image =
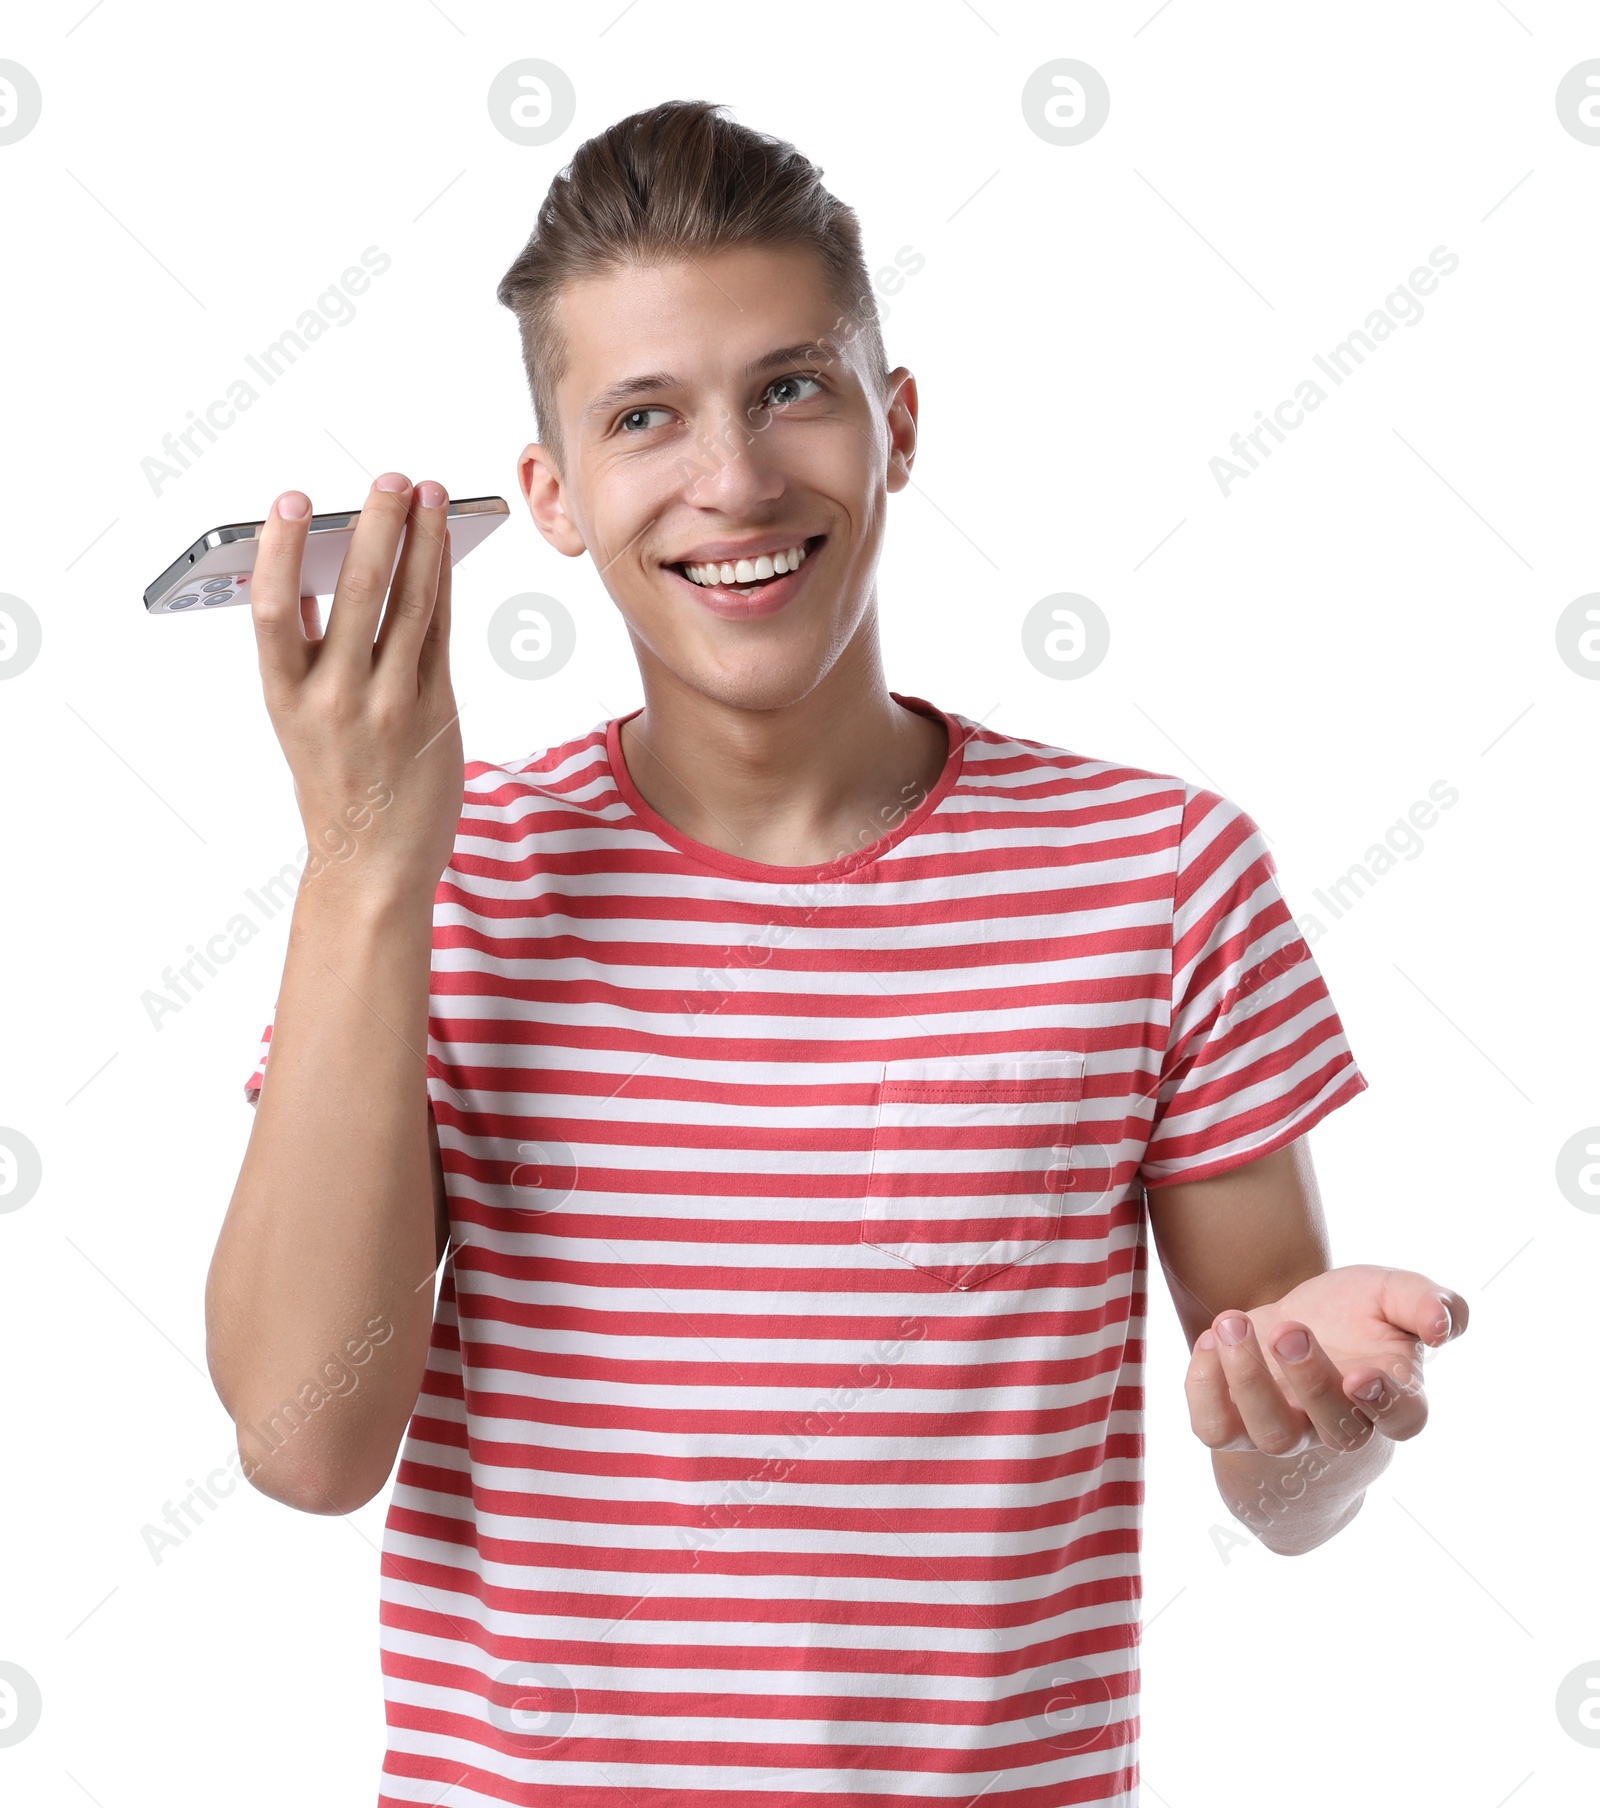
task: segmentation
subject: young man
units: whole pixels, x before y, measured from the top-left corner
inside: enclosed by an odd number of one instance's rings
[[[307,1512],[350,1512],[399,1471],[385,1529],[381,1622],[389,1740],[380,1802],[583,1806],[919,1802],[1027,1808],[1135,1802],[1147,1220],[1193,1354],[1183,1386],[1225,1502],[1276,1553],[1309,1551],[1350,1521],[1393,1447],[1425,1424],[1420,1355],[1467,1324],[1459,1294],[1384,1266],[1331,1267],[1306,1132],[1366,1086],[1255,823],[1229,800],[1180,779],[1040,744],[885,687],[874,568],[917,441],[915,379],[885,365],[855,221],[800,155],[696,102],[627,118],[578,150],[499,292],[518,317],[540,436],[518,465],[532,519],[559,553],[592,557],[632,636],[646,704],[514,765],[464,764],[447,669],[450,587],[440,487],[380,477],[363,511],[324,633],[298,585],[309,499],[288,492],[264,535],[253,604],[265,693],[313,846],[336,835],[341,856],[301,884],[275,1015],[247,1088],[259,1110],[207,1284],[211,1369],[256,1487]]]

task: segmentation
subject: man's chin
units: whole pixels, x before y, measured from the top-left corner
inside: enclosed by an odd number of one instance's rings
[[[761,715],[793,707],[811,694],[827,675],[830,662],[807,647],[769,647],[732,652],[720,648],[716,656],[680,656],[665,662],[678,688],[694,693],[720,708]]]

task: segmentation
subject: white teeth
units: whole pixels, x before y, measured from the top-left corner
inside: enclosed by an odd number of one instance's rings
[[[688,565],[683,567],[686,576],[696,584],[728,586],[749,584],[796,570],[807,554],[803,544],[771,556],[763,555],[753,561],[746,559],[719,565],[710,564]]]

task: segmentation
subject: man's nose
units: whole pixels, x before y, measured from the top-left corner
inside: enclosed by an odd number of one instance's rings
[[[782,491],[782,479],[754,426],[725,408],[697,424],[693,444],[678,457],[679,474],[689,500],[703,506],[714,501],[724,508],[749,501],[769,499]]]

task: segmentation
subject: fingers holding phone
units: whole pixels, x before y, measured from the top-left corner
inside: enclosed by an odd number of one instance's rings
[[[441,485],[430,481],[413,488],[401,473],[389,472],[377,477],[364,503],[342,563],[324,636],[323,658],[335,665],[350,682],[375,671],[374,647],[382,621],[384,639],[395,643],[395,657],[387,662],[391,671],[409,650],[413,671],[422,636],[436,596],[447,499]]]
[[[449,587],[451,567],[446,494],[442,485],[430,480],[416,486],[404,542],[396,565],[388,538],[377,541],[381,583],[381,558],[389,557],[393,573],[388,601],[376,638],[374,657],[379,669],[393,672],[397,682],[414,676],[426,683],[429,674],[422,670],[424,651],[430,647],[429,669],[436,680],[439,654],[447,646]],[[362,547],[359,524],[350,557]],[[444,612],[437,634],[431,632],[441,608]]]
[[[320,626],[316,597],[303,595],[302,560],[311,519],[310,500],[294,490],[279,498],[260,533],[251,600],[265,700],[293,778],[310,848],[356,849],[345,825],[362,815],[361,860],[341,851],[334,866],[319,861],[308,873],[341,872],[334,886],[430,898],[452,851],[462,798],[463,766],[461,739],[448,668],[450,566],[446,492],[435,482],[412,487],[398,472],[378,478],[362,508],[342,560],[326,627]]]
[[[271,686],[301,682],[312,666],[302,611],[307,600],[315,612],[316,598],[300,597],[301,564],[311,516],[311,502],[302,492],[291,490],[279,496],[261,529],[249,595],[261,669],[271,709]],[[294,633],[297,617],[303,622],[300,634]]]

